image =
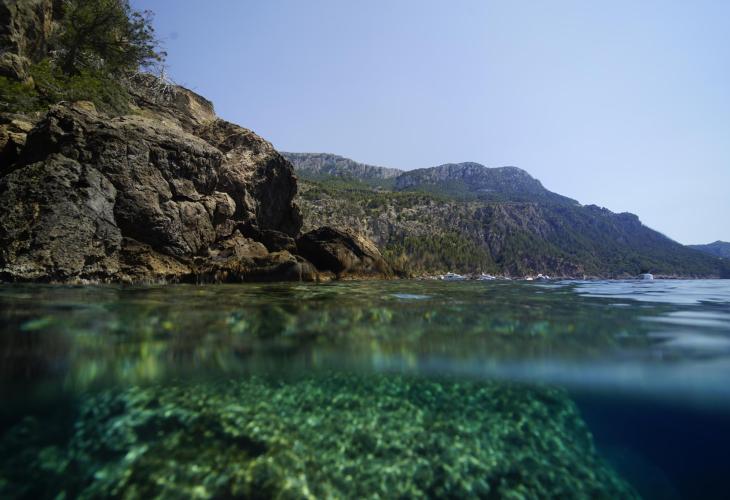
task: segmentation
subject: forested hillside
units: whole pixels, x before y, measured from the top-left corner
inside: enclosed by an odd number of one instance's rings
[[[620,278],[634,276],[644,271],[670,276],[728,276],[728,265],[715,258],[684,246],[643,225],[637,216],[629,213],[618,214],[594,205],[583,206],[572,200],[549,191],[527,173],[514,167],[490,169],[474,163],[454,164],[402,173],[385,179],[390,183],[373,183],[373,178],[359,178],[358,172],[372,172],[356,162],[357,168],[349,171],[341,160],[336,175],[322,175],[325,170],[322,165],[313,173],[306,154],[283,153],[295,166],[299,179],[298,203],[303,210],[305,229],[324,223],[362,232],[374,240],[392,263],[414,274],[450,271],[465,272],[488,272],[519,276],[541,273],[570,277],[596,276]]]

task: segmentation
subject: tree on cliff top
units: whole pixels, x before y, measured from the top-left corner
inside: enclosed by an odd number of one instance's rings
[[[130,7],[129,0],[63,0],[58,3],[54,18],[57,24],[49,41],[49,52],[45,58],[34,62],[29,69],[30,80],[23,82],[4,76],[0,76],[0,111],[25,112],[42,110],[60,101],[86,100],[93,102],[102,111],[121,114],[129,111],[129,100],[128,86],[129,78],[141,70],[154,70],[163,65],[166,53],[160,49],[151,22],[153,14],[149,11],[136,11]]]
[[[54,44],[56,61],[59,69],[67,75],[77,75],[87,70],[101,71],[114,75],[126,74],[134,72],[141,68],[149,68],[164,61],[166,54],[159,49],[159,44],[151,23],[152,15],[150,11],[134,11],[127,0],[66,0],[63,4],[59,30]]]

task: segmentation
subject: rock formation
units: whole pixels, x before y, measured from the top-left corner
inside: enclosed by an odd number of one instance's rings
[[[57,0],[1,0],[0,5],[0,76],[8,76],[23,81],[28,78],[28,68],[30,63],[44,57],[47,51],[47,40],[51,35],[53,28],[54,13],[59,7],[61,2]]]
[[[361,238],[330,231],[331,242],[320,239],[322,257],[309,245],[304,258],[296,245],[302,224],[301,212],[293,201],[298,188],[291,164],[263,139],[251,131],[216,117],[212,103],[194,92],[143,73],[128,82],[129,112],[117,117],[101,112],[90,102],[60,102],[44,112],[7,113],[0,108],[0,280],[56,282],[231,282],[250,280],[313,280],[352,276],[388,276],[393,275],[374,246]],[[57,0],[0,0],[0,77],[33,85],[28,68],[47,57],[61,3]],[[345,259],[333,265],[332,257]]]
[[[392,277],[394,273],[390,267],[383,259],[377,247],[373,243],[362,236],[329,227],[322,227],[302,235],[297,241],[297,246],[301,254],[315,264],[317,268],[333,272],[337,277]]]
[[[314,280],[335,274],[392,275],[373,244],[356,237],[344,238],[340,232],[323,232],[333,239],[322,242],[322,259],[310,244],[305,253],[316,262],[328,262],[320,271],[298,254],[296,241],[303,221],[298,208],[292,201],[298,189],[291,165],[267,142],[249,130],[216,118],[211,103],[187,89],[172,87],[163,101],[151,91],[152,77],[142,77],[137,85],[135,114],[113,117],[97,112],[90,103],[64,103],[51,108],[37,123],[30,123],[28,117],[0,116],[0,277],[12,281],[98,281],[102,282],[292,280]],[[368,257],[354,266],[352,253]],[[333,255],[345,259],[338,265],[332,264]]]

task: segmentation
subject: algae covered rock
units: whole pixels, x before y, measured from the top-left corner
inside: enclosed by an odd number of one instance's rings
[[[502,384],[380,376],[360,376],[339,374],[290,379],[249,378],[222,382],[140,387],[88,396],[81,400],[69,440],[62,446],[5,437],[0,446],[0,495],[48,496],[62,493],[83,498],[119,497],[128,498],[233,497],[282,498],[632,498],[636,494],[601,461],[577,409],[562,391]],[[33,422],[24,420],[6,436],[32,435]],[[18,467],[16,446],[25,449],[24,458],[35,457],[30,466]]]

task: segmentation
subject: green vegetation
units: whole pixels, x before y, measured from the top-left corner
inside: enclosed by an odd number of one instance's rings
[[[453,270],[476,273],[483,272],[496,272],[498,269],[487,249],[456,231],[447,231],[430,235],[401,235],[400,238],[391,240],[383,250],[383,256],[395,267],[411,273],[442,272]]]
[[[85,69],[76,74],[70,75],[64,73],[47,58],[39,63],[32,65],[30,69],[32,83],[21,83],[5,77],[0,77],[0,92],[3,96],[2,100],[6,111],[15,112],[26,112],[43,110],[49,106],[61,101],[92,101],[99,110],[114,113],[122,113],[128,110],[129,94],[124,86],[118,81],[106,76],[101,72]]]
[[[60,23],[60,31],[53,44],[57,53],[57,66],[65,75],[77,75],[91,69],[100,70],[109,75],[117,76],[126,75],[137,70],[141,67],[148,67],[163,61],[166,54],[158,49],[158,45],[151,22],[152,15],[150,11],[139,12],[132,9],[128,0],[69,0],[63,3],[63,13]]]
[[[300,182],[300,201],[307,229],[325,224],[361,231],[374,240],[390,263],[403,270],[416,274],[441,272],[448,270],[459,272],[495,272],[518,276],[540,273],[578,277],[587,276],[628,277],[647,271],[662,275],[703,276],[730,276],[729,262],[685,247],[646,227],[633,214],[616,214],[595,206],[580,206],[555,194],[555,203],[542,197],[535,201],[498,201],[498,192],[490,199],[478,199],[454,192],[453,185],[446,182],[442,191],[435,183],[420,186],[428,191],[394,191],[371,187],[360,180],[338,177]]]
[[[26,112],[38,110],[41,106],[38,92],[33,84],[28,82],[24,83],[4,76],[0,76],[0,111],[19,112]]]
[[[492,382],[434,381],[394,376],[361,376],[327,373],[320,376],[305,375],[290,379],[240,378],[224,382],[154,385],[81,396],[74,420],[45,430],[35,418],[27,417],[8,431],[0,445],[0,495],[21,498],[313,498],[637,498],[636,493],[597,454],[590,434],[575,406],[561,390]]]
[[[58,102],[84,100],[93,102],[99,110],[120,115],[128,110],[129,96],[125,86],[128,79],[141,68],[149,68],[164,61],[165,53],[159,50],[151,23],[151,13],[134,11],[126,0],[71,0],[65,2],[53,36],[49,40],[48,57],[31,65],[29,69],[30,79],[26,82],[19,82],[7,77],[0,77],[0,111],[27,112],[38,111]]]

